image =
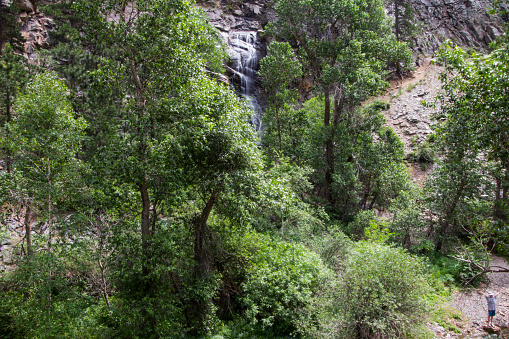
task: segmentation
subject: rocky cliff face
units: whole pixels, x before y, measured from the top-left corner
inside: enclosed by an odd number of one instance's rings
[[[415,40],[413,46],[415,54],[432,54],[444,40],[449,39],[463,47],[474,47],[480,49],[486,49],[489,43],[501,34],[503,22],[500,18],[489,15],[486,10],[492,5],[492,0],[410,0],[417,13],[416,18],[420,26],[419,34]],[[203,7],[209,17],[212,24],[219,29],[220,33],[227,44],[231,42],[232,37],[239,32],[249,32],[256,37],[255,45],[258,60],[265,55],[266,40],[259,35],[267,23],[274,19],[273,0],[198,0],[197,5]],[[34,58],[34,51],[49,46],[48,39],[48,31],[54,28],[54,22],[39,12],[37,6],[39,0],[15,0],[19,7],[19,23],[23,34],[27,40],[26,52],[28,57]],[[3,4],[9,4],[14,0],[1,0]]]
[[[410,0],[417,13],[417,18],[421,28],[419,34],[414,43],[414,52],[418,53],[429,54],[434,52],[445,39],[450,39],[464,47],[474,47],[483,49],[502,32],[502,19],[487,14],[487,10],[492,4],[492,0]],[[259,58],[265,54],[265,40],[260,38],[259,34],[265,25],[275,17],[272,0],[198,0],[197,4],[204,8],[209,17],[212,24],[218,28],[227,44],[236,32],[250,32],[257,35],[256,48]],[[36,49],[48,47],[48,31],[55,27],[52,21],[37,10],[38,0],[0,0],[5,5],[9,5],[12,1],[16,1],[20,10],[19,21],[22,32],[27,40],[26,52],[29,57],[33,57],[33,53]]]
[[[503,22],[499,17],[489,15],[487,11],[492,5],[492,1],[488,0],[411,0],[421,27],[420,33],[416,39],[415,50],[419,52],[428,54],[437,50],[439,46],[444,40],[449,39],[463,47],[474,47],[480,49],[486,49],[490,42],[501,34]]]

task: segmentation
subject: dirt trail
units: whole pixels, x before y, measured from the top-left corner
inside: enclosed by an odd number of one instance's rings
[[[468,325],[463,336],[456,336],[460,338],[481,338],[487,335],[482,328],[486,324],[487,314],[487,304],[485,296],[490,290],[496,294],[500,293],[497,298],[497,314],[494,319],[494,325],[504,328],[508,326],[509,318],[509,273],[490,273],[488,276],[488,282],[482,287],[478,289],[461,291],[456,294],[451,306],[460,311],[468,318]],[[493,256],[489,265],[509,268],[508,263],[502,258]],[[500,336],[506,338],[506,336]]]
[[[444,309],[444,312],[458,315],[458,317],[448,317],[450,323],[456,327],[456,333],[452,328],[446,329],[437,323],[428,323],[427,327],[435,334],[435,338],[466,339],[476,338],[481,339],[493,338],[509,339],[509,273],[489,273],[488,280],[481,288],[461,290],[452,297],[449,305],[449,310]],[[489,291],[499,294],[497,298],[497,313],[494,319],[494,324],[501,330],[496,334],[490,334],[485,331],[485,327],[488,315],[486,296]],[[490,266],[497,266],[509,268],[508,264],[503,258],[492,256]]]

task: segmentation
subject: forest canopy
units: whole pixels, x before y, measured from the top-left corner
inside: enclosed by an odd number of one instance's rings
[[[385,91],[389,74],[399,76],[411,71],[412,54],[407,41],[414,34],[413,13],[405,1],[394,2],[395,20],[388,18],[382,0],[277,0],[274,5],[276,19],[268,24],[264,34],[272,40],[259,66],[259,82],[267,97],[262,132],[256,133],[248,121],[254,113],[243,99],[222,81],[228,59],[223,41],[200,8],[185,0],[77,0],[48,3],[40,9],[55,20],[50,49],[40,51],[37,66],[20,55],[16,31],[0,51],[0,195],[2,209],[0,291],[0,338],[332,338],[430,338],[425,322],[437,316],[454,287],[480,284],[491,269],[486,263],[491,252],[508,256],[509,160],[507,131],[508,45],[504,35],[487,55],[469,55],[451,44],[443,45],[436,60],[445,66],[434,131],[410,158],[397,134],[386,124],[383,113],[391,103],[372,99]],[[435,164],[424,187],[413,183],[409,173],[413,161]],[[314,84],[307,101],[298,92],[298,81],[306,77]],[[0,15],[11,15],[11,10],[2,5]],[[23,229],[17,238],[11,230]]]

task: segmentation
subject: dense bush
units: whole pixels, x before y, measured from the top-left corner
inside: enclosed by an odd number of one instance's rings
[[[341,284],[339,290],[338,305],[344,315],[344,337],[359,338],[407,338],[410,332],[419,327],[426,312],[426,305],[425,298],[429,288],[425,275],[425,268],[422,261],[408,254],[405,250],[377,243],[360,241],[350,253],[346,261]]]
[[[325,267],[318,255],[301,245],[274,240],[262,235],[250,234],[246,240],[246,244],[252,244],[247,248],[251,263],[247,271],[247,279],[243,285],[244,293],[242,299],[246,309],[245,316],[251,324],[272,331],[276,334],[289,334],[298,332],[297,324],[301,323],[305,307],[316,295],[320,288],[327,280],[332,278],[331,271]]]

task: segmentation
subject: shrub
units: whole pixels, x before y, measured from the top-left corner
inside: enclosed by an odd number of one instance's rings
[[[346,332],[342,336],[357,338],[401,338],[408,337],[413,329],[419,328],[423,321],[423,316],[426,312],[426,296],[430,290],[426,278],[425,267],[421,260],[412,256],[402,249],[381,244],[361,241],[351,252],[345,264],[342,283],[340,290],[339,305],[345,317],[345,324]]]
[[[435,163],[437,156],[434,143],[435,137],[433,134],[430,134],[425,141],[416,145],[414,144],[414,149],[410,156],[410,160],[414,162],[419,162],[424,172],[429,164]]]
[[[259,326],[276,334],[293,334],[298,330],[298,324],[302,323],[303,310],[309,304],[320,288],[331,276],[331,271],[325,267],[318,255],[301,245],[275,240],[259,234],[249,234],[246,239],[247,249],[251,264],[247,269],[247,279],[243,284],[244,293],[242,300],[246,310],[245,314],[248,321],[255,327]]]
[[[349,223],[345,233],[349,235],[353,240],[359,240],[365,237],[365,233],[364,235],[365,229],[369,227],[371,222],[377,223],[378,219],[374,210],[367,210],[363,211],[359,211],[355,217],[355,220]]]

